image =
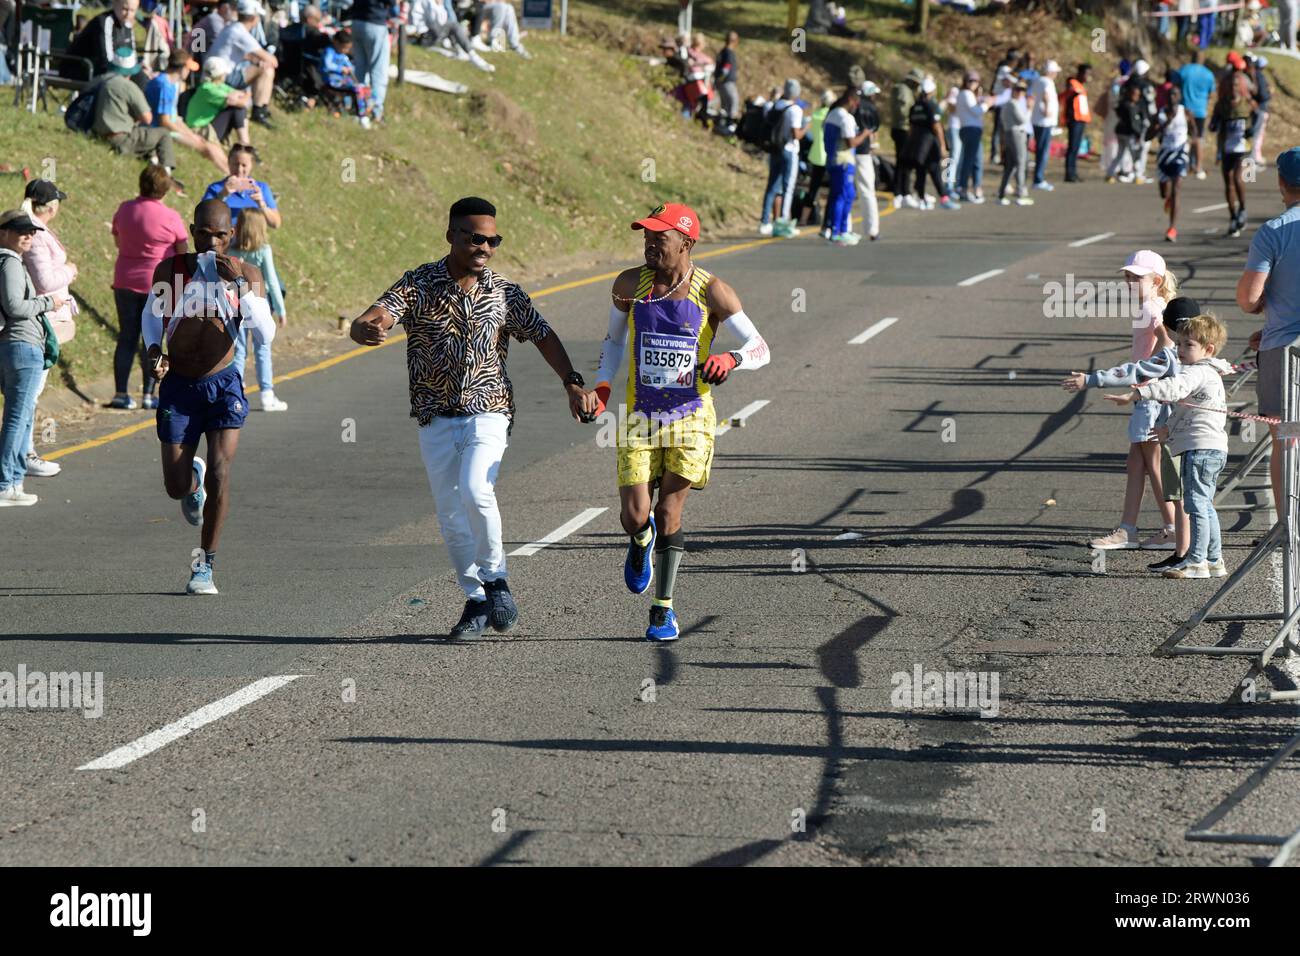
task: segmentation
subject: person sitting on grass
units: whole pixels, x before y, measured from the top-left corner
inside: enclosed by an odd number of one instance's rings
[[[324,50],[322,71],[325,82],[330,89],[344,94],[352,101],[355,112],[364,128],[370,128],[369,102],[370,96],[370,88],[357,82],[351,58],[353,40],[351,32],[347,30],[340,30],[332,36],[330,46]]]
[[[225,58],[210,56],[204,60],[201,72],[201,81],[188,102],[185,117],[186,126],[200,135],[223,144],[233,133],[238,143],[247,147],[250,143],[248,124],[248,110],[251,105],[251,96],[248,92],[236,90],[225,82],[233,64]]]
[[[187,52],[178,48],[172,51],[169,57],[166,70],[149,81],[145,90],[146,99],[150,106],[153,118],[153,125],[167,130],[175,141],[200,153],[227,176],[229,171],[224,153],[218,144],[204,138],[193,131],[183,122],[178,112],[178,101],[180,92],[185,89],[188,74],[199,70],[198,62]]]

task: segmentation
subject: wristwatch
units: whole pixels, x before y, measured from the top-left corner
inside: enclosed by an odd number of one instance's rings
[[[574,370],[569,373],[564,379],[564,386],[575,385],[580,388],[585,388],[585,382],[583,377],[578,371]]]
[[[743,364],[743,353],[739,351],[731,351],[729,354],[734,358],[736,365],[735,367],[738,368]]]

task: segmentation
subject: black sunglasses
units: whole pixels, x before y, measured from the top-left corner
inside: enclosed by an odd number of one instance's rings
[[[477,246],[486,244],[493,249],[498,248],[504,240],[504,237],[500,235],[492,236],[491,237],[476,233],[458,226],[456,231],[469,236],[471,245]]]

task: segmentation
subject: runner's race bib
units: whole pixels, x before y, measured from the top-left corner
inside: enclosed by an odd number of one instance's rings
[[[697,350],[697,343],[695,337],[646,332],[640,332],[638,338],[638,369],[641,385],[656,388],[693,388],[695,384],[695,370]]]

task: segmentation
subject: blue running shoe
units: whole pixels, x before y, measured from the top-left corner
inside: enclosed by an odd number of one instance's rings
[[[646,633],[646,640],[665,642],[675,641],[681,636],[678,624],[673,608],[655,605],[650,608],[650,623]]]
[[[156,395],[149,394],[142,397],[141,407],[146,410],[156,410],[158,407],[158,400]]]
[[[186,590],[187,594],[198,595],[215,595],[219,593],[213,581],[212,567],[206,563],[200,563],[192,571],[191,577]]]
[[[645,547],[641,548],[634,541],[630,541],[625,562],[625,584],[632,594],[644,594],[649,588],[653,580],[653,551],[657,538],[657,529],[653,514],[648,517],[652,537]]]
[[[195,456],[193,460],[193,469],[197,478],[197,490],[186,495],[181,499],[182,512],[186,520],[193,526],[201,526],[203,522],[203,511],[207,496],[204,484],[206,465],[202,458]]]

